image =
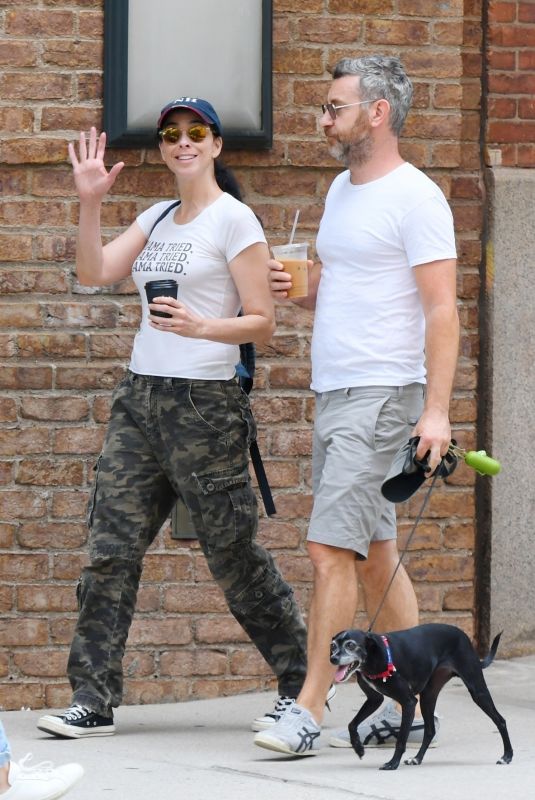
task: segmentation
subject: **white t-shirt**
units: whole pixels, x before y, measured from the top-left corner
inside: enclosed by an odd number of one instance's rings
[[[456,257],[452,214],[444,195],[435,183],[412,165],[405,163],[382,178],[362,185],[351,185],[349,170],[336,177],[329,190],[317,238],[317,251],[323,266],[317,299],[312,344],[312,388],[319,392],[355,386],[388,385],[401,386],[416,382],[425,383],[424,348],[425,322],[412,267],[429,262]]]
[[[181,225],[174,223],[174,211],[170,212],[156,227],[143,250],[133,263],[132,275],[141,297],[142,309],[142,320],[134,341],[129,369],[138,374],[213,380],[230,379],[235,373],[235,366],[239,361],[239,346],[186,337],[156,330],[148,325],[148,306],[144,285],[150,280],[173,279],[178,282],[178,299],[195,313],[204,318],[230,318],[236,316],[241,306],[239,295],[228,267],[229,262],[250,245],[266,241],[260,224],[251,209],[227,193],[223,193],[191,222]],[[137,217],[138,224],[147,236],[155,222],[170,202],[166,201],[155,204]]]

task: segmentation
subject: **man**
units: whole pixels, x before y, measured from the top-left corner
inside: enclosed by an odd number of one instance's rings
[[[357,576],[363,587],[369,620],[385,599],[374,627],[379,632],[418,625],[418,608],[414,589],[403,567],[399,569],[386,597],[384,593],[398,562],[395,510],[381,495],[380,488],[395,453],[411,434],[419,436],[418,457],[428,456],[429,470],[435,470],[452,439],[448,411],[457,357],[459,328],[455,291],[456,254],[451,210],[438,186],[399,155],[398,138],[411,103],[412,85],[397,58],[375,56],[341,60],[336,66],[321,120],[330,153],[348,168],[336,177],[328,193],[317,239],[320,262],[311,269],[309,295],[298,304],[316,310],[312,346],[312,387],[317,396],[313,456],[314,504],[308,534],[308,551],[314,567],[314,590],[308,620],[308,674],[296,702],[275,725],[254,737],[257,745],[288,754],[312,755],[318,752],[325,694],[334,677],[328,654],[332,635],[352,625],[357,605]],[[291,284],[280,263],[270,262],[272,292],[277,299],[284,299]]]

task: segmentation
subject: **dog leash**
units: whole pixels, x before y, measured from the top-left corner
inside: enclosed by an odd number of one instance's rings
[[[438,477],[439,477],[438,470],[435,470],[433,477],[425,496],[422,504],[415,521],[404,548],[400,555],[398,562],[384,593],[380,603],[372,619],[367,632],[370,633],[385,602],[386,598],[401,564],[410,544],[411,540],[420,521]]]

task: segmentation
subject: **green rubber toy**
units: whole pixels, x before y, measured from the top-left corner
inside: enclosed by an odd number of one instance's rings
[[[481,450],[479,451],[467,451],[464,457],[465,463],[482,475],[497,475],[501,470],[501,466],[500,462],[487,455],[485,450]]]

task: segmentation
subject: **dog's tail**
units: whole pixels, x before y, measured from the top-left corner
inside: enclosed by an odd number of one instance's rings
[[[480,663],[483,670],[490,665],[493,661],[495,657],[501,636],[503,632],[502,630],[493,640],[489,653]]]

